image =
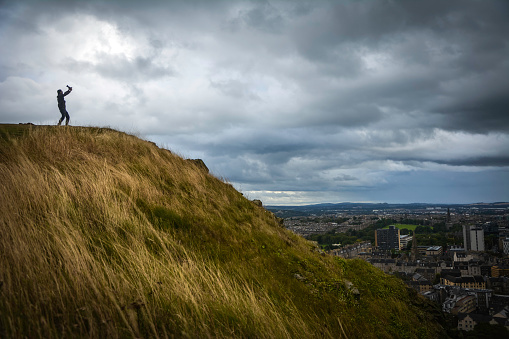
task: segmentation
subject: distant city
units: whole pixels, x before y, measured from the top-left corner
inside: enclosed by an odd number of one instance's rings
[[[409,287],[441,306],[443,312],[449,315],[458,330],[471,330],[480,323],[509,327],[509,202],[504,202],[490,203],[462,204],[392,204],[352,203],[322,204],[302,206],[265,206],[284,222],[286,228],[307,238],[329,254],[346,258],[358,258],[365,260],[386,273],[397,276]]]

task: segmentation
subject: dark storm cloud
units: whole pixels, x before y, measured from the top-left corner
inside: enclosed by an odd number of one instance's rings
[[[437,161],[437,163],[443,163],[448,165],[461,166],[465,166],[488,167],[509,167],[509,156],[505,154],[502,154],[498,156],[494,156],[486,157],[481,156],[474,158],[469,158],[453,160],[446,161],[440,162],[442,161]]]
[[[23,6],[20,4],[9,4],[12,6],[3,6],[0,2],[0,27],[5,28],[6,26],[10,26],[19,32],[30,33],[38,33],[39,31],[38,26],[34,23],[30,17],[21,17],[17,14]]]
[[[236,29],[242,28],[244,26],[251,27],[264,32],[270,32],[279,33],[282,28],[284,19],[278,9],[272,5],[267,1],[262,1],[259,3],[253,3],[254,6],[248,9],[238,11],[237,17],[231,19],[229,23],[231,28]]]
[[[379,104],[391,104],[403,109],[434,106],[435,112],[443,115],[444,128],[485,132],[493,128],[505,129],[508,125],[507,102],[505,98],[509,97],[509,83],[506,79],[509,72],[509,63],[505,56],[509,55],[509,3],[503,1],[485,2],[425,1],[427,2],[411,1],[379,2],[348,2],[332,3],[328,6],[317,6],[311,15],[311,19],[300,25],[294,31],[294,37],[299,53],[310,60],[319,64],[321,69],[336,68],[336,77],[369,75],[370,71],[361,67],[358,61],[361,55],[360,46],[371,51],[389,54],[401,67],[401,74],[396,78],[381,79],[386,84],[371,82],[364,90],[355,94],[356,98],[374,101]],[[424,69],[426,74],[415,74],[415,66]],[[349,73],[340,74],[345,68]],[[445,103],[441,102],[440,97],[445,97]],[[334,76],[334,72],[327,72],[328,75]]]
[[[292,158],[300,154],[304,154],[317,147],[317,143],[304,136],[308,131],[302,129],[292,130],[272,130],[268,131],[248,129],[243,128],[224,133],[209,140],[208,150],[212,156],[217,156],[226,155],[233,158],[246,155],[263,158],[263,162],[276,165],[287,162]],[[194,141],[186,139],[184,142],[192,142]]]
[[[440,105],[436,107],[436,111],[443,116],[444,122],[443,127],[447,129],[458,129],[465,130],[477,133],[485,133],[489,131],[494,131],[509,132],[509,87],[506,77],[509,73],[509,62],[506,70],[501,70],[501,73],[488,77],[491,79],[484,81],[472,81],[455,90],[454,96],[448,99],[449,102]]]

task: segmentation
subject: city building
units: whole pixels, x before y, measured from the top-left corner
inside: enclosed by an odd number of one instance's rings
[[[458,277],[447,275],[443,275],[440,279],[440,284],[448,286],[454,286],[463,288],[474,289],[486,289],[486,282],[482,276],[462,276]]]
[[[429,256],[437,256],[442,255],[443,251],[443,250],[442,246],[431,246],[426,249],[426,255]]]
[[[366,241],[364,242],[356,243],[351,245],[347,245],[333,250],[329,252],[332,255],[340,256],[344,258],[356,258],[366,254],[370,255],[372,251],[372,246],[370,241]]]
[[[480,227],[469,225],[463,225],[463,231],[464,247],[466,251],[485,251],[484,240],[484,231],[482,227]]]
[[[401,235],[400,238],[400,243],[401,249],[403,249],[407,248],[408,244],[411,242],[412,242],[413,237],[410,235]]]
[[[502,244],[503,253],[507,255],[508,253],[509,255],[509,237],[506,237],[501,240]]]
[[[469,331],[473,330],[476,325],[480,323],[488,323],[494,318],[490,316],[474,314],[463,313],[458,315],[458,329],[461,330],[465,331]]]
[[[509,266],[497,265],[491,267],[491,276],[493,277],[497,277],[508,276],[509,278]]]
[[[398,250],[401,248],[400,243],[400,230],[393,225],[390,225],[389,228],[383,229],[377,229],[375,232],[375,245],[381,250],[389,250],[394,249]]]
[[[453,254],[453,261],[456,262],[467,262],[473,259],[471,255],[468,255],[464,252],[459,251],[455,251]]]
[[[453,308],[452,308],[450,313],[456,315],[459,313],[470,313],[475,311],[476,309],[476,299],[475,295],[464,295],[457,299]]]
[[[427,249],[431,246],[417,246],[417,250],[419,255],[423,256],[427,254],[426,253]]]
[[[509,295],[509,277],[505,277],[501,276],[503,277],[489,277],[487,280],[487,288],[488,288],[494,291],[494,293],[498,294]]]
[[[463,239],[464,247],[465,251],[469,251],[471,247],[470,230],[471,225],[463,225]]]

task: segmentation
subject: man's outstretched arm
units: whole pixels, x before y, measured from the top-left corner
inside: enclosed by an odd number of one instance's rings
[[[72,87],[67,86],[68,88],[68,90],[62,95],[64,96],[68,95],[72,90]]]

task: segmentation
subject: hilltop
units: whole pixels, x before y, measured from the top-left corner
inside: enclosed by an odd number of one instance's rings
[[[353,338],[433,338],[445,336],[440,310],[405,287],[397,278],[388,276],[361,260],[347,260],[326,255],[313,244],[281,227],[274,215],[246,198],[228,183],[211,175],[202,162],[187,160],[144,140],[115,130],[99,128],[2,125],[0,129],[0,313],[0,337],[168,337]]]

